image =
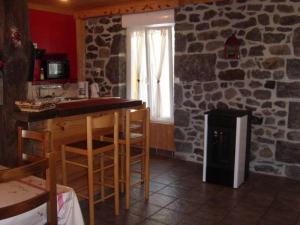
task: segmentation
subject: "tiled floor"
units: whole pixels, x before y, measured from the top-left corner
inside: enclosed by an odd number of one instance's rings
[[[121,215],[115,218],[114,213],[112,201],[110,201],[97,205],[95,214],[96,225],[133,225],[137,224],[144,225],[160,225],[164,224],[175,225],[175,224],[182,225],[300,225],[300,182],[281,178],[255,174],[251,174],[247,182],[239,190],[212,184],[202,183],[202,172],[201,165],[175,160],[156,158],[151,159],[151,193],[149,202],[144,202],[143,197],[143,192],[141,188],[132,189],[132,203],[129,211],[124,210],[124,197],[122,201]],[[88,211],[85,203],[81,202],[83,213],[87,218]]]

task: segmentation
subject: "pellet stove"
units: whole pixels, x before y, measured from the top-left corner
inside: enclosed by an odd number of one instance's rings
[[[233,110],[213,110],[205,113],[205,133],[204,150],[203,173],[203,181],[230,186],[237,189],[246,179],[249,173],[250,146],[251,136],[251,111]]]

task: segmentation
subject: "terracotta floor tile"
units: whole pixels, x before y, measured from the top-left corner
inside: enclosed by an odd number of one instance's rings
[[[142,225],[194,225],[300,225],[300,182],[283,178],[251,173],[248,180],[238,189],[202,182],[202,165],[193,163],[154,157],[150,163],[151,170],[150,201],[144,201],[144,195],[143,186],[133,188],[131,194],[131,206],[129,210],[125,210],[125,200],[124,195],[121,195],[120,202],[121,206],[120,211],[120,216],[114,216],[114,202],[112,198],[103,203],[96,204],[95,215],[95,225],[133,225],[137,224]],[[88,219],[88,209],[86,201],[80,201],[82,210],[87,223]]]
[[[179,223],[182,219],[183,215],[175,211],[168,209],[164,208],[156,213],[150,217],[150,219],[155,220],[159,222],[164,223],[170,225],[175,225]]]

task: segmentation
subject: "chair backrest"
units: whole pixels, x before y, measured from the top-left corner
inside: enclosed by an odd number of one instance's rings
[[[56,187],[56,181],[55,170],[56,172],[55,163],[55,153],[49,153],[47,158],[41,158],[27,165],[11,169],[0,170],[0,183],[2,183],[20,179],[24,178],[28,176],[33,175],[37,173],[44,172],[48,169],[49,171],[47,178],[46,186],[46,191],[41,194],[27,200],[14,204],[4,207],[0,208],[0,220],[15,216],[31,210],[45,203],[48,203],[47,207],[48,215],[48,224],[54,225],[57,224],[57,210]]]
[[[119,115],[116,111],[115,113],[107,114],[100,116],[95,117],[91,116],[87,116],[87,143],[88,149],[92,149],[92,143],[93,137],[98,136],[96,135],[101,136],[107,133],[111,133],[112,129],[114,132],[114,144],[118,145],[119,123]]]
[[[130,134],[131,132],[144,134],[143,135],[145,139],[149,141],[150,130],[149,125],[150,127],[150,112],[149,108],[141,108],[143,109],[132,110],[128,110],[126,113],[126,138],[130,139]],[[137,129],[131,129],[131,124],[139,124],[141,128]]]
[[[18,163],[21,164],[24,158],[29,161],[33,161],[37,159],[39,157],[46,157],[47,153],[49,153],[51,148],[50,147],[50,132],[48,131],[37,131],[25,130],[20,127],[18,127]],[[25,140],[29,140],[38,143],[38,146],[35,146],[37,151],[38,152],[30,153],[25,153],[25,149],[24,144]]]

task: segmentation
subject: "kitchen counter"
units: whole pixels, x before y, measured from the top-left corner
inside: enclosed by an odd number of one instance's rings
[[[35,113],[29,112],[15,112],[15,117],[17,120],[27,124],[29,130],[33,130],[42,131],[46,130],[51,132],[51,137],[50,144],[52,150],[58,153],[57,156],[58,163],[57,164],[57,180],[60,184],[61,179],[60,160],[61,145],[74,142],[81,140],[86,140],[86,119],[87,115],[96,116],[102,115],[106,113],[119,112],[120,118],[124,118],[124,110],[129,109],[136,108],[142,105],[142,101],[138,100],[132,100],[110,97],[102,97],[104,98],[93,99],[89,99],[66,101],[57,104],[55,109],[47,111]],[[82,176],[82,172],[78,171],[77,168],[69,172],[69,180],[75,180]]]
[[[140,106],[143,102],[139,100],[131,100],[113,97],[104,97],[102,98],[92,99],[88,99],[69,101],[65,101],[57,104],[56,108],[51,110],[40,112],[26,112],[16,111],[14,115],[15,119],[22,122],[35,122],[43,120],[52,119],[58,117],[65,117],[77,115],[82,114],[87,114],[102,111],[124,108],[128,108]]]

